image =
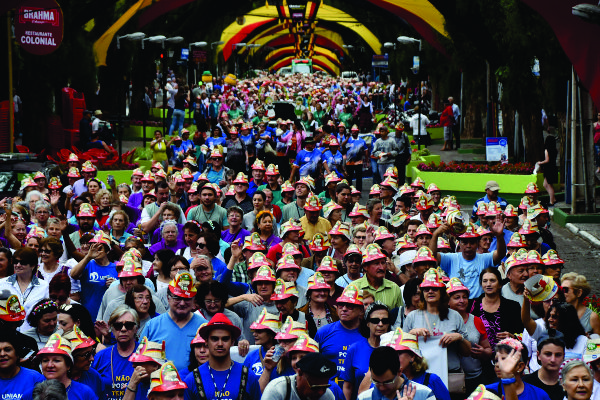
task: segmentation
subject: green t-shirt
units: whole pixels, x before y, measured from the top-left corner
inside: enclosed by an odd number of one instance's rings
[[[234,110],[230,109],[228,112],[229,119],[233,121],[234,120],[242,116],[243,116],[244,112],[242,110],[238,109]]]
[[[273,191],[273,190],[269,188],[271,191],[273,195],[273,200],[272,198],[271,204],[278,205],[277,203],[281,201],[282,198],[281,193],[281,187],[279,190]],[[256,189],[262,191],[267,188],[267,184],[262,184],[264,185],[261,185]]]
[[[222,206],[215,205],[212,211],[205,212],[201,204],[199,206],[192,208],[188,213],[187,220],[189,221],[193,220],[201,224],[209,220],[220,224],[222,228],[229,226],[227,219],[227,212]]]

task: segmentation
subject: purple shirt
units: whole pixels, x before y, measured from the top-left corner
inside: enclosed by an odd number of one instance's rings
[[[140,206],[142,202],[143,198],[143,191],[139,191],[141,192],[134,193],[129,197],[127,205],[133,208],[134,208],[138,209]]]
[[[278,237],[273,234],[265,241],[262,241],[263,245],[267,248],[267,250],[272,246],[282,242],[282,239]]]
[[[177,243],[173,246],[169,246],[164,242],[164,238],[161,241],[151,246],[149,249],[150,254],[153,255],[158,251],[164,249],[169,249],[175,252],[175,253],[179,250],[186,247],[185,243],[181,240],[177,238]]]
[[[240,245],[243,244],[245,237],[249,236],[252,234],[248,230],[242,229],[236,234],[231,234],[227,228],[227,230],[221,232],[221,239],[227,243],[230,244],[234,241],[238,239],[240,239]]]

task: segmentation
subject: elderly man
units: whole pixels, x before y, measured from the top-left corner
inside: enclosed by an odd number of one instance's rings
[[[486,195],[476,201],[473,207],[472,216],[471,216],[473,223],[477,218],[477,211],[480,203],[482,202],[487,204],[493,201],[498,202],[503,211],[509,203],[506,200],[498,196],[500,188],[497,182],[492,180],[487,182],[485,186]]]
[[[194,298],[197,292],[192,275],[188,272],[182,272],[176,276],[174,280],[169,283],[168,290],[168,299],[169,311],[149,321],[144,327],[140,337],[146,337],[150,340],[155,342],[168,341],[169,345],[166,351],[167,359],[171,360],[177,368],[182,370],[188,366],[189,362],[190,344],[191,338],[195,337],[196,332],[202,323],[207,322],[205,318],[198,314],[192,312],[194,308]]]

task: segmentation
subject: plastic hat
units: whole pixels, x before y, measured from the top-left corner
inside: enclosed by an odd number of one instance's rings
[[[21,190],[27,187],[37,187],[37,185],[32,178],[28,177],[25,177],[21,182]]]
[[[340,145],[339,141],[336,139],[338,138],[332,137],[329,144],[330,147],[337,146],[339,147]]]
[[[189,168],[183,168],[181,171],[181,176],[185,179],[193,179],[193,176]]]
[[[265,175],[270,176],[276,176],[280,174],[279,171],[278,166],[274,164],[269,164],[266,170]]]
[[[221,149],[217,147],[213,149],[210,155],[210,158],[223,158],[223,153]]]
[[[437,260],[433,255],[432,251],[427,247],[423,246],[417,250],[415,258],[413,260],[413,264],[414,264],[422,262],[432,262],[437,264]]]
[[[429,194],[424,193],[419,196],[419,197],[417,201],[415,207],[416,205],[417,210],[421,211],[433,208],[434,204],[433,197]]]
[[[325,282],[324,278],[320,271],[317,270],[317,272],[308,278],[307,289],[307,291],[312,290],[325,289],[330,290],[331,286]]]
[[[103,231],[98,231],[94,237],[88,242],[91,243],[101,243],[106,245],[110,247],[111,245],[111,239],[109,235]]]
[[[151,378],[150,387],[148,394],[155,392],[166,392],[176,390],[183,390],[189,388],[182,380],[176,368],[171,361],[168,361],[155,371],[151,372]]]
[[[149,196],[150,197],[158,198],[157,197],[156,193],[154,189],[151,190],[147,193],[143,195],[143,199],[144,198]]]
[[[357,217],[361,216],[369,219],[369,215],[367,211],[366,206],[360,205],[359,203],[355,203],[352,210],[349,214],[349,217]]]
[[[182,138],[180,136],[176,136],[172,138],[174,139],[172,140],[177,141],[182,141]]]
[[[81,330],[78,325],[74,325],[72,330],[66,333],[63,333],[62,337],[70,341],[71,347],[73,351],[90,347],[94,346],[97,342],[93,339],[86,336]]]
[[[141,180],[143,182],[145,181],[150,182],[154,182],[155,180],[154,174],[149,170],[148,171],[147,170]]]
[[[476,226],[476,231],[478,235],[479,236],[481,237],[488,234],[492,234],[492,232],[486,228],[480,226]]]
[[[424,188],[425,186],[425,181],[419,177],[417,177],[411,184],[410,186],[414,188]]]
[[[170,282],[168,288],[171,293],[176,296],[185,298],[190,299],[196,296],[197,290],[194,284],[194,279],[192,275],[187,271],[183,271],[176,276],[175,279]]]
[[[78,162],[80,161],[78,157],[75,153],[70,153],[69,158],[68,156],[67,162]]]
[[[482,384],[481,384],[477,386],[477,387],[469,396],[466,400],[502,400],[501,398],[496,395],[496,394],[489,390]]]
[[[444,210],[440,215],[440,217],[448,219],[447,218],[447,216],[453,211],[459,211],[460,214],[460,206],[457,204],[452,204],[450,201],[448,207],[444,209]]]
[[[361,193],[362,192],[358,190],[353,186],[352,185],[350,186],[351,190],[351,195],[356,195],[356,194],[360,195]]]
[[[57,177],[51,177],[48,186],[49,189],[59,189],[63,186],[62,185]]]
[[[188,194],[193,193],[191,194],[196,193],[198,192],[198,188],[199,184],[198,182],[193,182],[190,187],[190,188],[187,192]],[[229,187],[231,188],[234,186],[232,185]]]
[[[349,225],[340,221],[337,221],[333,228],[327,233],[332,236],[334,235],[338,235],[343,236],[349,240],[351,240],[350,227]]]
[[[426,226],[429,229],[435,229],[439,227],[442,223],[442,218],[438,215],[440,214],[432,213],[429,217]]]
[[[524,196],[521,200],[520,204],[519,204],[518,208],[523,210],[527,210],[527,208],[533,205],[533,204],[529,196]]]
[[[416,191],[412,187],[405,183],[399,189],[401,195],[414,193]]]
[[[480,236],[478,232],[477,231],[477,227],[473,224],[469,222],[469,223],[466,224],[465,228],[466,228],[463,234],[459,235],[459,238],[464,239],[474,238],[478,238]]]
[[[487,213],[487,203],[486,203],[482,201],[482,202],[479,203],[477,207],[476,215],[481,216],[485,216]]]
[[[527,252],[527,255],[525,259],[524,264],[531,264],[544,265],[544,264],[540,255],[536,250],[531,250]]]
[[[549,249],[542,257],[543,264],[547,266],[560,265],[564,264],[564,260],[561,259],[558,254],[554,249]]]
[[[421,235],[427,235],[432,236],[432,232],[429,230],[425,224],[420,224],[422,225],[419,225],[415,234],[415,237],[417,237]]]
[[[253,283],[257,281],[261,281],[276,282],[277,278],[276,279],[275,274],[273,271],[270,266],[269,266],[264,265],[259,267],[257,272],[256,272],[255,276],[252,280],[252,284]]]
[[[131,259],[126,259],[124,262],[123,269],[118,273],[118,278],[137,277],[143,277],[142,265],[141,262],[137,262]]]
[[[393,348],[393,349],[397,351],[409,351],[419,358],[423,358],[422,352],[420,350],[418,345],[418,341],[416,336],[404,331],[399,327],[397,327],[386,346]]]
[[[287,254],[294,256],[298,255],[302,256],[303,254],[302,252],[298,250],[297,246],[293,243],[289,242],[282,246],[282,254],[285,255],[289,255]]]
[[[359,129],[357,125],[355,123],[351,128],[350,130],[353,131],[359,131]]]
[[[161,163],[157,161],[153,161],[151,167],[151,168],[162,169],[163,169],[163,167]]]
[[[528,289],[530,296],[527,296],[531,301],[536,302],[541,302],[549,300],[553,298],[557,293],[559,289],[557,284],[552,277],[538,274],[530,278],[525,282],[525,287]]]
[[[310,176],[307,176],[303,177],[294,183],[294,188],[299,184],[303,184],[307,186],[310,189],[314,189],[315,185],[314,179]]]
[[[291,254],[284,254],[283,253],[282,258],[279,259],[277,263],[276,268],[277,271],[285,269],[295,269],[299,270],[302,268],[296,264],[294,256]]]
[[[440,190],[435,183],[431,183],[427,188],[427,194],[431,194],[433,192],[441,192],[441,188]]]
[[[207,324],[200,328],[199,332],[202,338],[207,340],[209,334],[212,330],[217,329],[222,329],[227,330],[231,333],[234,340],[236,340],[241,334],[241,330],[231,322],[229,318],[222,313],[216,313]]]
[[[588,364],[598,360],[600,357],[600,338],[596,339],[588,339],[586,346],[583,356],[583,361]]]
[[[85,172],[95,172],[97,169],[91,161],[87,161],[83,163],[82,167],[82,171]]]
[[[324,251],[328,250],[331,246],[328,237],[320,233],[316,233],[313,237],[311,241],[309,243],[309,249],[313,251]]]
[[[340,297],[337,298],[336,303],[345,303],[359,305],[364,305],[363,300],[362,291],[354,285],[350,285],[344,288],[343,292]]]
[[[528,182],[525,192],[527,194],[531,194],[540,193],[540,191],[538,187],[534,182],[530,182],[529,184]]]
[[[380,195],[381,191],[380,186],[377,184],[375,184],[371,186],[370,190],[369,195]]]
[[[292,219],[291,219],[283,223],[280,228],[280,237],[284,238],[286,234],[293,231],[298,231],[298,232],[302,230],[302,226],[298,224],[296,224],[294,220]]]
[[[380,226],[375,230],[374,235],[374,241],[375,243],[389,239],[395,240],[395,236],[391,233],[389,231],[385,226]]]
[[[360,249],[357,245],[353,244],[350,244],[347,249],[343,256],[345,258],[344,259],[349,256],[354,254],[359,255],[360,255],[362,259],[362,253]]]
[[[323,214],[324,218],[328,218],[334,210],[339,210],[343,209],[343,207],[335,202],[334,201],[330,201],[330,202],[324,205],[323,208]]]
[[[487,208],[486,217],[490,216],[494,216],[501,215],[503,212],[500,206],[497,202],[493,201],[492,201],[488,203]]]
[[[335,171],[331,171],[329,174],[325,175],[324,180],[325,178],[325,186],[326,186],[330,183],[336,183],[341,181],[341,178],[337,175]]]
[[[246,185],[250,185],[246,176],[243,172],[239,172],[236,177],[233,181],[233,183],[238,183]]]
[[[273,314],[267,312],[266,308],[263,308],[257,320],[250,325],[250,329],[257,330],[261,330],[265,329],[270,330],[274,333],[278,333],[281,327],[282,323],[282,314],[278,313],[277,315]]]
[[[21,303],[19,299],[16,295],[11,295],[6,299],[0,300],[0,319],[4,321],[8,321],[13,322],[24,320],[26,316],[26,312]]]
[[[197,182],[209,182],[209,180],[206,174],[205,173],[201,173],[203,174],[200,174],[197,180]]]
[[[319,211],[323,208],[318,197],[313,195],[314,196],[309,196],[306,201],[306,203],[303,207],[305,211]]]
[[[507,273],[513,267],[514,267],[527,264],[526,260],[527,258],[527,250],[526,250],[522,248],[510,255],[507,259],[505,263]]]
[[[421,195],[425,195],[426,194],[423,190],[419,189],[417,189],[413,196],[415,199],[415,204]]]
[[[158,178],[162,178],[166,180],[166,175],[165,171],[161,168],[154,174],[155,179]]]
[[[206,323],[202,323],[204,324],[201,324],[197,331],[196,335],[190,344],[192,345],[199,344],[205,344],[206,342],[200,335],[200,329],[204,326],[208,324]]]
[[[143,337],[134,353],[132,353],[128,360],[130,362],[135,363],[154,362],[162,366],[166,361],[165,346],[165,342],[163,339],[162,343],[153,342],[148,340],[147,337]]]
[[[255,232],[250,235],[245,237],[244,242],[242,249],[243,250],[262,251],[266,250],[266,248],[262,243],[260,237],[260,235],[256,232]]]
[[[229,134],[231,135],[232,134],[236,134],[237,136],[238,132],[238,131],[235,126],[234,126],[230,128]]]
[[[172,177],[175,182],[178,183],[185,183],[185,179],[183,178],[182,173],[178,171],[179,172],[175,172]]]
[[[534,220],[525,220],[521,226],[521,227],[518,232],[523,235],[534,234],[539,234],[539,229],[536,221]]]
[[[249,258],[247,263],[248,267],[247,266],[248,271],[259,268],[263,266],[271,267],[271,264],[264,254],[260,252],[256,252]]]
[[[142,258],[141,252],[136,248],[130,248],[130,249],[126,251],[123,255],[123,258],[131,258],[138,261],[139,262],[141,262]]]
[[[388,176],[384,181],[380,183],[380,187],[391,187],[396,193],[398,190],[398,184],[396,179],[392,177]]]
[[[81,176],[77,167],[71,167],[68,172],[67,177],[76,178],[80,178]]]
[[[462,213],[458,210],[450,210],[447,214],[446,218],[446,222],[451,226],[451,232],[455,235],[459,235],[467,231],[467,225],[464,220]]]
[[[420,287],[436,287],[440,288],[445,287],[442,277],[438,270],[435,268],[431,268],[425,272],[424,276],[423,281],[420,285]]]
[[[375,261],[376,260],[388,258],[387,257],[386,255],[382,253],[381,249],[377,244],[373,244],[373,243],[366,246],[362,254],[362,260],[363,264],[369,262]]]
[[[543,207],[540,203],[537,204],[531,207],[527,208],[527,219],[532,220],[533,220],[542,214],[548,214],[548,210]]]
[[[316,270],[318,272],[334,272],[339,273],[335,260],[330,256],[325,256]]]
[[[454,277],[450,279],[446,286],[447,293],[449,294],[460,291],[467,291],[467,293],[470,293],[470,290],[461,282],[459,278]]]
[[[393,166],[387,168],[384,174],[384,177],[392,177],[396,179],[398,178],[398,172],[397,167]]]
[[[510,204],[508,204],[505,209],[504,213],[505,217],[518,217],[518,213],[514,206]]]
[[[306,321],[302,323],[293,320],[291,316],[288,316],[284,322],[279,333],[275,337],[276,340],[284,340],[297,339],[301,336],[308,335],[308,327]]]
[[[444,238],[440,236],[441,237],[438,237],[437,245],[438,249],[451,249],[451,248],[447,240]]]
[[[46,236],[46,232],[43,228],[36,226],[34,226],[29,232],[26,237],[26,239],[28,239],[32,237],[37,237],[41,239],[45,238]]]
[[[295,282],[287,282],[282,279],[277,279],[275,286],[274,291],[269,300],[277,301],[275,300],[284,300],[294,296],[297,298],[299,297],[299,293],[296,286]]]
[[[417,247],[415,243],[413,242],[411,237],[406,234],[405,235],[398,239],[396,243],[396,246],[395,251],[404,250],[416,249]]]
[[[298,351],[302,351],[312,353],[319,353],[319,343],[314,340],[307,335],[300,335],[292,347],[287,352]]]
[[[53,333],[49,338],[43,348],[38,351],[37,356],[38,357],[44,354],[58,355],[62,355],[67,357],[73,362],[71,342],[68,340],[62,337],[57,333]]]
[[[391,216],[390,220],[389,221],[390,225],[391,225],[396,228],[400,227],[406,220],[410,219],[410,216],[401,211],[399,211],[399,212]]]
[[[265,165],[263,160],[257,159],[256,159],[251,168],[253,170],[259,170],[266,171]]]
[[[291,185],[289,181],[285,181],[281,186],[281,191],[282,193],[287,192],[293,192],[295,191],[294,186]]]
[[[511,236],[510,240],[506,245],[507,247],[514,248],[524,248],[528,246],[524,243],[524,237],[523,239],[522,235],[517,232],[514,232]]]

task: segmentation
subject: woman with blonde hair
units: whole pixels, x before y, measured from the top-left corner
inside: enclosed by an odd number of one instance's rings
[[[600,319],[596,313],[584,305],[585,298],[591,293],[591,286],[584,275],[577,274],[576,272],[570,272],[563,275],[561,279],[561,283],[566,302],[572,305],[576,310],[582,326],[588,335],[593,333],[600,334]]]
[[[106,189],[101,189],[94,195],[94,200],[99,209],[96,212],[96,220],[101,227],[106,222],[109,217],[111,209],[112,197],[111,193]]]

